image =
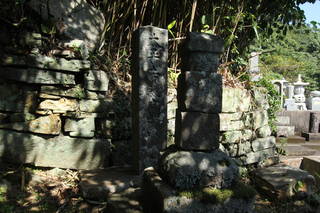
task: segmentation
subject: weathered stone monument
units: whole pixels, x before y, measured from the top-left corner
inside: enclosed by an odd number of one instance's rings
[[[144,208],[145,212],[196,212],[200,209],[204,212],[251,212],[254,195],[254,190],[249,193],[247,198],[230,196],[226,202],[220,203],[215,198],[214,191],[221,193],[229,190],[236,194],[235,187],[250,191],[247,186],[243,186],[238,181],[239,174],[238,167],[228,154],[219,149],[220,139],[220,131],[228,129],[228,122],[233,120],[221,114],[222,109],[229,111],[248,109],[250,104],[238,104],[248,101],[244,96],[242,101],[233,105],[232,103],[227,104],[222,102],[222,77],[217,72],[219,56],[223,51],[223,41],[218,37],[210,34],[189,32],[183,47],[182,71],[178,80],[178,108],[176,112],[175,145],[166,150],[162,155],[158,166],[154,168],[149,168],[144,171],[143,180]],[[198,190],[201,196],[181,196],[178,192],[189,194]],[[226,89],[225,96],[235,93],[246,94],[239,91]]]
[[[166,30],[151,26],[144,26],[135,31],[133,41],[132,94],[132,108],[133,130],[133,137],[135,160],[135,167],[139,172],[148,167],[156,165],[160,156],[160,151],[166,147],[167,139],[167,82],[168,32]]]
[[[253,52],[250,54],[249,63],[249,73],[251,77],[251,81],[257,81],[261,78],[260,74],[259,61],[259,55],[262,53],[260,52]]]

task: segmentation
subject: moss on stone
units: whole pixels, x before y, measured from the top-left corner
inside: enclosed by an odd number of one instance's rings
[[[189,199],[195,199],[210,203],[215,204],[223,203],[229,199],[233,198],[236,199],[241,199],[248,200],[254,198],[257,193],[255,189],[251,186],[243,183],[239,182],[232,187],[228,189],[219,189],[212,187],[206,187],[200,190],[201,189],[195,190],[188,190],[179,192],[179,196],[183,196]]]

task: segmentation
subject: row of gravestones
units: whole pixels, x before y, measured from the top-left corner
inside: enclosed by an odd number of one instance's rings
[[[197,33],[189,33],[183,47],[182,72],[178,79],[178,108],[175,115],[175,144],[179,150],[194,152],[208,152],[220,149],[228,155],[236,159],[239,164],[244,165],[259,163],[268,158],[275,156],[275,138],[271,136],[271,130],[268,124],[268,117],[267,113],[268,105],[266,90],[259,88],[250,91],[240,88],[223,87],[223,80],[220,74],[216,73],[219,62],[219,56],[223,51],[223,41],[212,35]],[[144,168],[157,165],[162,151],[166,148],[167,142],[167,90],[167,34],[166,30],[148,26],[136,31],[133,50],[134,65],[132,86],[133,86],[132,98],[133,106],[133,139],[135,147],[135,166],[141,172]]]

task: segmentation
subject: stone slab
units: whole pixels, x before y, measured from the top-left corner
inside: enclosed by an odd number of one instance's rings
[[[109,79],[106,72],[101,70],[90,70],[84,73],[84,88],[88,90],[95,91],[108,91]]]
[[[317,152],[315,151],[317,150],[309,148],[299,145],[289,145],[289,144],[285,146],[284,149],[286,152],[287,156],[306,156],[313,155]]]
[[[104,166],[109,155],[110,143],[107,139],[95,139],[87,140],[89,139],[72,138],[65,136],[60,136],[52,138],[46,138],[26,133],[22,133],[6,130],[0,130],[0,156],[6,161],[13,163],[26,163],[43,167],[53,167],[88,170],[93,169],[101,168]]]
[[[211,152],[178,151],[168,151],[164,153],[159,164],[160,174],[162,178],[167,180],[169,184],[177,189],[182,190],[193,189],[197,187],[204,187],[211,186],[219,189],[224,188],[230,187],[232,183],[238,180],[239,171],[237,166],[233,160],[224,153],[219,150],[216,150]]]
[[[52,115],[51,115],[39,117],[33,120],[25,122],[18,122],[3,124],[0,125],[0,129],[9,129],[19,131],[36,133],[40,134],[53,135],[59,135],[61,130],[61,120],[59,116],[59,115],[54,114]]]
[[[289,126],[290,124],[290,117],[288,116],[282,116],[278,115],[277,114],[276,119],[275,125],[284,126]]]
[[[0,77],[6,79],[12,80],[29,83],[36,84],[53,84],[70,85],[74,85],[75,83],[75,76],[74,74],[64,73],[56,71],[39,69],[31,68],[20,68],[2,67],[0,73]]]
[[[132,57],[133,61],[132,68],[132,109],[133,139],[135,159],[134,163],[138,171],[142,173],[143,169],[152,166],[156,165],[160,156],[160,151],[166,147],[167,139],[167,90],[168,44],[168,32],[167,30],[151,26],[145,26],[137,29],[134,33],[133,38]]]
[[[90,69],[90,62],[85,60],[67,60],[63,58],[54,58],[46,56],[40,55],[29,55],[25,56],[7,56],[1,57],[0,62],[1,66],[13,66],[18,67],[16,66],[27,68],[27,67],[31,68],[35,68],[52,70],[56,70],[74,72],[78,72],[81,70],[86,70]]]
[[[192,111],[208,113],[217,113],[221,112],[222,100],[222,76],[216,73],[194,72],[187,71],[181,73],[178,78],[178,101],[179,109],[183,111]]]
[[[106,201],[111,194],[121,192],[131,187],[136,187],[140,185],[140,176],[136,175],[132,168],[128,167],[116,167],[112,168],[105,169],[95,170],[80,171],[80,181],[79,185],[84,198],[86,199],[98,201]]]
[[[320,133],[302,133],[302,136],[306,138],[307,141],[320,141]]]
[[[270,148],[275,147],[276,143],[275,137],[271,136],[263,138],[258,138],[254,140],[251,142],[252,148],[254,152]]]
[[[239,88],[223,87],[222,96],[222,112],[245,112],[249,111],[252,104],[252,98],[250,92],[247,90]]]
[[[187,35],[185,43],[185,51],[192,52],[200,52],[198,51],[217,53],[223,53],[224,49],[224,41],[220,38],[217,36],[211,34],[196,32],[189,32]]]
[[[290,111],[284,111],[286,110],[278,112],[278,115],[283,116],[289,116],[290,118],[290,126],[294,126],[295,128],[295,133],[300,136],[301,132],[309,132],[310,120],[310,113],[311,111],[302,110]]]
[[[220,132],[221,131],[230,131],[241,130],[245,129],[244,114],[245,113],[219,113]]]
[[[266,126],[263,126],[257,129],[256,132],[257,137],[264,138],[270,136],[271,136],[272,132],[272,131],[269,125],[264,125]]]
[[[2,111],[11,112],[15,112],[19,113],[24,112],[30,112],[34,110],[36,104],[37,94],[35,91],[32,91],[25,87],[13,84],[0,84],[0,110]]]
[[[90,138],[94,137],[95,133],[95,119],[92,117],[88,117],[90,118],[76,119],[70,119],[68,118],[65,120],[64,131],[69,133],[70,136],[75,137],[81,137]]]
[[[264,126],[268,125],[268,114],[266,110],[262,110],[264,111],[254,111],[250,113],[252,117],[251,116],[252,120],[252,124],[251,124],[253,128],[254,130],[255,128],[255,130]]]
[[[275,149],[273,148],[268,148],[270,149],[259,150],[261,151],[247,153],[246,156],[243,156],[239,158],[243,165],[247,165],[257,163],[262,161],[270,157],[275,156]]]
[[[217,72],[217,71],[219,64],[219,54],[215,53],[207,52],[203,51],[189,52],[185,50],[183,53],[182,58],[182,71],[185,72],[185,71],[198,72],[212,73]]]
[[[300,169],[295,168],[284,165],[279,164],[272,167],[258,169],[254,171],[254,180],[256,185],[262,192],[266,194],[270,197],[274,199],[286,199],[291,198],[296,195],[298,196],[306,194],[307,195],[313,194],[315,191],[315,181],[314,177],[307,172]]]
[[[79,106],[78,101],[73,99],[68,99],[62,98],[58,100],[45,100],[40,103],[38,107],[38,110],[49,110],[53,112],[54,113],[62,113],[79,111]]]
[[[296,168],[300,168],[303,157],[299,156],[281,156],[280,161],[282,164],[292,167]]]
[[[243,142],[234,144],[231,144],[229,147],[228,152],[231,157],[241,156],[246,154],[252,152],[251,144],[248,140],[247,142]]]
[[[221,143],[226,144],[238,143],[240,142],[253,140],[251,139],[255,138],[255,135],[253,131],[248,129],[243,129],[245,130],[231,131],[221,132],[220,135],[221,135],[220,140]]]
[[[279,137],[285,137],[294,136],[295,134],[295,126],[277,126],[276,129],[276,136]]]
[[[175,144],[181,148],[187,150],[213,150],[219,148],[219,118],[218,114],[209,114],[197,112],[182,112],[179,110],[177,110],[176,115],[176,125],[175,140]]]
[[[142,185],[142,203],[144,212],[151,212],[160,213],[164,212],[171,213],[200,213],[198,212],[223,213],[227,212],[232,213],[241,212],[254,213],[253,208],[254,198],[240,199],[242,198],[230,198],[222,204],[216,204],[208,202],[201,201],[200,199],[189,197],[179,195],[179,192],[164,181],[153,168],[149,168],[144,171]]]
[[[300,169],[304,170],[308,172],[315,177],[317,184],[318,188],[320,185],[320,156],[309,156],[307,157],[303,157],[302,161],[301,162]]]
[[[101,113],[110,112],[113,110],[113,103],[112,99],[106,99],[102,100],[102,99],[100,100],[80,100],[79,103],[79,108],[81,112],[97,113]]]
[[[76,85],[73,87],[61,87],[49,85],[45,85],[41,86],[41,93],[51,95],[66,97],[79,98],[77,99],[83,98],[85,97],[85,93],[83,89],[83,88],[80,87],[80,85]]]

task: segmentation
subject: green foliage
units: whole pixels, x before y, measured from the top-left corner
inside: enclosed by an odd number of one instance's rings
[[[259,81],[255,82],[255,85],[253,86],[259,87],[263,87],[267,89],[267,96],[269,107],[270,108],[266,111],[268,112],[269,124],[272,130],[275,131],[276,129],[275,123],[276,117],[276,113],[279,111],[280,107],[280,95],[276,89],[274,85],[271,81],[271,80],[276,79],[279,77],[278,75],[273,73],[268,73],[270,74],[264,74],[264,75]]]
[[[306,89],[313,90],[320,90],[320,29],[317,28],[317,23],[313,23],[313,26],[305,25],[298,27],[292,26],[292,28],[287,31],[286,35],[283,35],[281,30],[273,27],[274,31],[271,35],[262,34],[260,40],[256,40],[255,45],[251,47],[251,50],[266,52],[261,54],[262,72],[281,74],[287,80],[292,82],[296,81],[298,74],[302,74],[303,80],[308,82],[311,84]]]

